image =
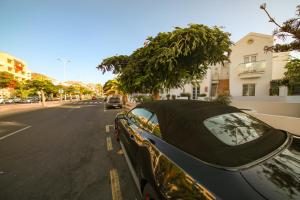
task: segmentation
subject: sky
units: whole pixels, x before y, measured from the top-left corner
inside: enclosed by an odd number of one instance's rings
[[[115,55],[129,55],[136,49],[142,46],[147,36],[155,36],[158,32],[171,31],[177,26],[184,27],[192,23],[204,24],[210,26],[224,26],[224,31],[232,33],[231,39],[234,43],[251,31],[266,34],[271,34],[275,27],[273,24],[269,23],[266,14],[258,7],[265,2],[269,11],[280,24],[287,19],[295,16],[296,5],[300,4],[299,0],[192,0],[0,0],[0,51],[9,53],[25,61],[31,71],[45,74],[58,80],[64,81],[63,64],[58,58],[70,60],[66,68],[66,80],[76,80],[88,83],[104,83],[114,76],[110,73],[103,74],[95,68],[104,58]]]

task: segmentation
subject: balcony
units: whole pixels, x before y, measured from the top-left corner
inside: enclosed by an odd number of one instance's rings
[[[256,61],[258,62],[243,63],[239,64],[238,69],[238,74],[241,79],[248,78],[258,78],[262,76],[262,74],[264,74],[266,67],[266,61]]]

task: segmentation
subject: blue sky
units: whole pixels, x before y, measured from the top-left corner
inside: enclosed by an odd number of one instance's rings
[[[109,73],[102,75],[95,67],[106,57],[118,54],[129,54],[134,50],[142,45],[148,35],[155,36],[158,32],[170,31],[176,26],[183,27],[190,23],[197,23],[212,26],[225,26],[224,30],[232,33],[231,40],[236,41],[249,32],[255,32],[271,34],[275,26],[267,21],[267,17],[258,6],[266,1],[268,9],[279,22],[283,22],[287,18],[294,17],[296,5],[300,4],[298,0],[222,0],[141,0],[12,0],[0,0],[0,50],[11,54],[26,61],[30,70],[48,75],[59,80],[63,80],[63,64],[56,58],[66,58],[71,60],[67,67],[67,80],[77,80],[85,82],[103,83],[114,76]]]

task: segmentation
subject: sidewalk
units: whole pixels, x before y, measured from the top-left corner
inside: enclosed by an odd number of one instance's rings
[[[44,107],[43,108],[42,103],[21,104],[8,104],[0,105],[0,116],[17,113],[29,111],[33,110],[42,109],[59,106],[65,104],[65,103],[69,103],[69,101],[60,103],[59,101],[48,101],[50,102],[46,102],[46,106]]]

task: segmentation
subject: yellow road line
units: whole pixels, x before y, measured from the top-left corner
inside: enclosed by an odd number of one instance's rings
[[[105,127],[107,134],[110,130],[109,125],[106,125]]]
[[[110,127],[114,128],[114,125],[107,125],[105,126],[105,130],[108,134],[110,131]]]
[[[107,151],[109,151],[113,150],[112,141],[111,142],[111,137],[107,137],[106,139],[107,143]]]
[[[118,173],[116,169],[111,169],[110,172],[110,178],[111,186],[112,196],[112,200],[122,200],[122,196],[120,188],[119,178]]]

